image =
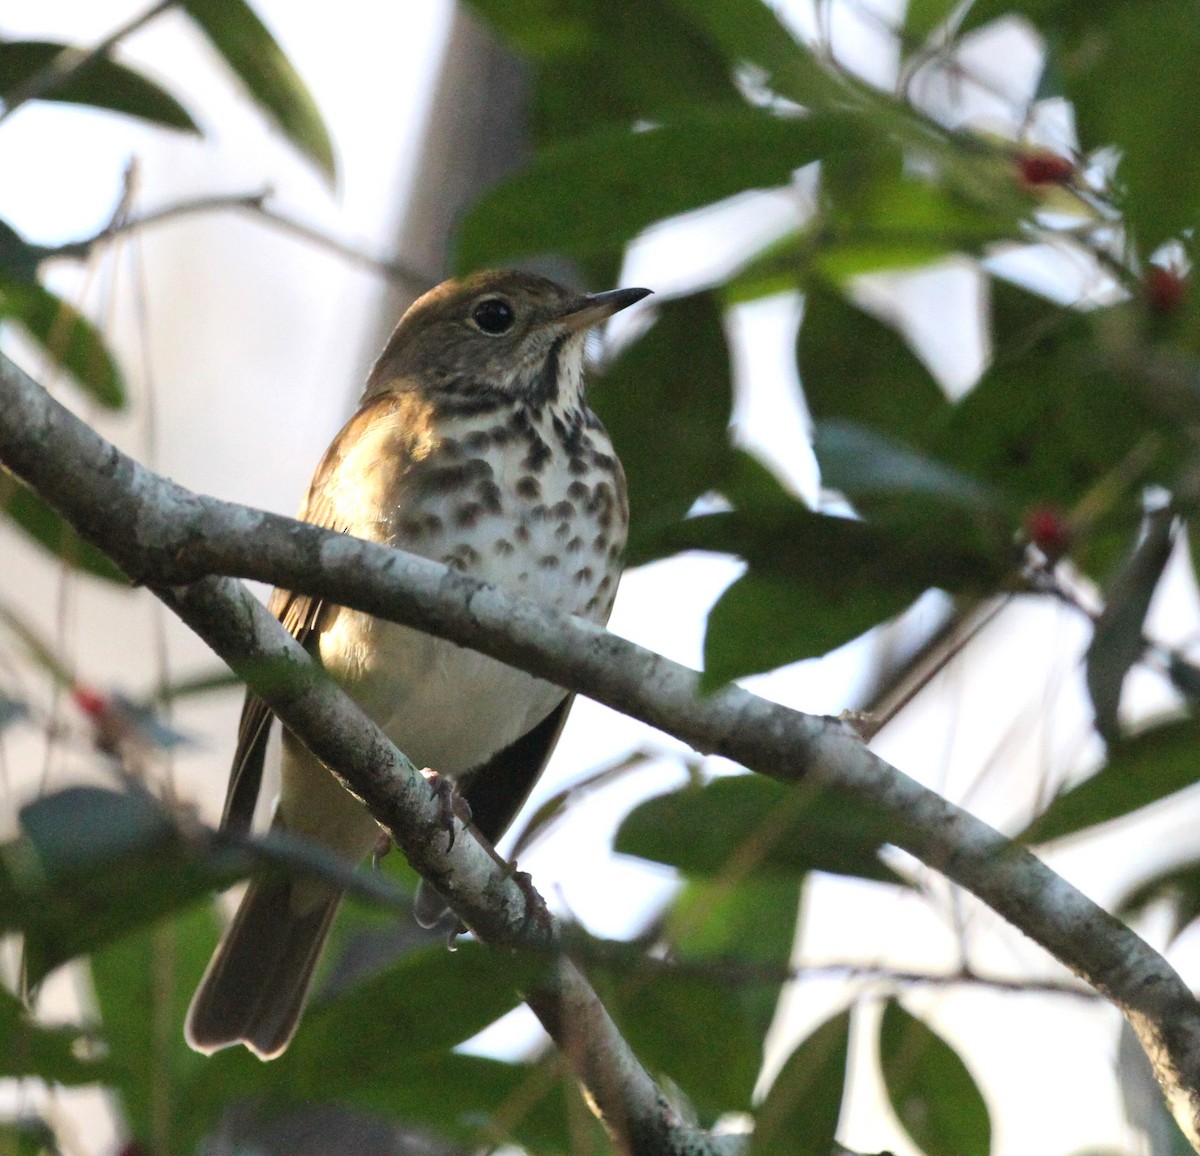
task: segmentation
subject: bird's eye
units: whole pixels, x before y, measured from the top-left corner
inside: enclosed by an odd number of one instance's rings
[[[509,303],[500,298],[488,298],[476,305],[471,314],[472,320],[481,331],[489,335],[500,335],[510,330],[515,321],[515,314]]]

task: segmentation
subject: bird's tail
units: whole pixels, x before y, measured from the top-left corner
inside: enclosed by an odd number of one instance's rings
[[[269,876],[251,881],[232,922],[211,961],[188,1009],[184,1036],[191,1047],[206,1054],[242,1042],[263,1060],[275,1058],[285,1050],[296,1030],[320,952],[344,891],[328,884],[285,876]]]

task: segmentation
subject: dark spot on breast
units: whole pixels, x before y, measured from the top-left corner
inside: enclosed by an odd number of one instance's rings
[[[528,543],[530,539],[530,532],[527,524],[522,521],[517,526],[514,532],[514,535],[518,542]]]
[[[502,498],[502,493],[499,486],[493,481],[488,480],[480,483],[477,489],[479,500],[488,513],[497,514],[501,512],[503,507]]]
[[[508,443],[512,437],[511,431],[502,425],[493,427],[489,432],[490,439],[495,446],[502,446]]]
[[[608,536],[602,533],[597,535],[593,541],[592,546],[595,552],[602,554],[607,550],[608,544]]]
[[[514,553],[515,548],[512,542],[504,538],[499,538],[494,542],[493,549],[496,554],[502,556],[508,556]]]
[[[590,471],[590,465],[584,460],[582,456],[574,456],[569,459],[568,468],[570,473],[578,477],[588,474]]]
[[[576,536],[570,539],[565,548],[568,553],[578,553],[583,549],[584,541],[581,537]]]
[[[592,581],[594,577],[594,571],[589,567],[585,566],[578,570],[574,575],[574,580],[578,585],[583,585]]]
[[[599,599],[596,597],[592,597],[586,602],[584,609],[584,614],[591,614],[599,607]]]
[[[438,447],[438,453],[447,457],[454,458],[458,458],[462,456],[462,448],[460,443],[457,439],[446,437],[440,440]]]
[[[424,531],[424,520],[420,517],[408,517],[401,520],[398,526],[398,530],[401,536],[407,538],[417,538],[421,536]]]
[[[463,543],[458,545],[451,551],[443,555],[441,560],[446,565],[460,571],[464,571],[470,567],[476,566],[480,560],[480,553],[469,545]]]
[[[493,468],[485,459],[473,458],[454,465],[419,468],[414,471],[414,479],[426,493],[450,493],[454,491],[467,488],[481,481],[493,479]]]
[[[619,561],[623,552],[623,547],[619,544],[615,543],[610,546],[608,553],[609,560],[613,562]]]
[[[477,502],[468,502],[456,509],[454,513],[454,524],[461,528],[471,528],[475,526],[484,512],[483,506]]]
[[[593,451],[591,455],[592,464],[597,468],[611,473],[615,472],[617,465],[616,458],[609,454],[597,451]]]
[[[442,518],[434,514],[425,515],[424,521],[424,525],[426,533],[435,534],[440,532],[444,529],[444,524]]]
[[[609,509],[604,509],[598,514],[596,519],[597,523],[601,528],[606,530],[610,528],[612,523],[612,511]]]
[[[550,513],[549,507],[542,503],[540,503],[530,509],[529,516],[532,521],[545,521],[549,519]]]
[[[600,582],[598,588],[598,592],[603,592],[610,588],[614,579],[611,574],[604,576]]]
[[[553,516],[564,519],[574,517],[577,511],[575,507],[570,501],[564,500],[560,500],[550,509]]]
[[[464,438],[462,444],[466,451],[474,454],[478,454],[484,451],[488,446],[490,442],[490,434],[486,431],[473,431]]]
[[[541,485],[538,479],[530,475],[523,475],[517,482],[515,488],[516,492],[520,497],[532,500],[541,496]]]
[[[571,523],[567,521],[560,521],[554,532],[556,538],[560,540],[566,539],[571,533]]]
[[[530,444],[529,449],[522,463],[522,468],[536,472],[540,472],[552,456],[552,450],[545,440],[535,431],[531,430],[529,436]]]
[[[610,511],[614,503],[614,495],[612,487],[608,482],[602,481],[596,484],[586,505],[587,512],[593,514],[599,511]]]
[[[538,558],[538,565],[541,570],[550,570],[557,569],[561,563],[558,555],[548,554]]]
[[[566,492],[568,498],[578,502],[587,500],[590,495],[590,490],[587,484],[575,478],[569,485]]]
[[[523,583],[528,581],[529,575],[527,571],[522,571],[518,576],[518,582]]]

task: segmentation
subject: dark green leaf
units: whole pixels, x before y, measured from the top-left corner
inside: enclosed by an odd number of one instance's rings
[[[1013,504],[1071,510],[1089,496],[1096,516],[1086,540],[1074,544],[1071,557],[1087,567],[1106,569],[1124,545],[1141,512],[1135,498],[1143,482],[1165,475],[1176,430],[1152,414],[1125,382],[1102,363],[1093,316],[1061,308],[1037,296],[1000,281],[991,282],[994,361],[976,387],[952,411],[947,423],[924,440],[924,446],[942,460],[1012,496]],[[1115,484],[1113,468],[1128,462],[1137,466]],[[1114,491],[1097,506],[1095,492],[1102,483]],[[1158,444],[1157,459],[1146,451]]]
[[[1152,725],[1137,734],[1110,745],[1106,765],[1095,774],[1058,796],[1044,813],[1034,820],[1018,838],[1027,843],[1044,843],[1101,823],[1124,816],[1200,781],[1200,721],[1188,719]]]
[[[228,1106],[205,1081],[209,1060],[186,1046],[181,1029],[196,979],[207,962],[216,936],[216,915],[210,904],[200,904],[170,921],[142,929],[102,948],[92,956],[90,970],[105,1040],[115,1072],[114,1085],[132,1133],[147,1142],[156,1135],[156,1126],[167,1128],[165,1151],[193,1152],[201,1134]]]
[[[1119,736],[1118,709],[1121,691],[1127,673],[1141,657],[1145,648],[1142,628],[1148,610],[1174,546],[1175,517],[1170,509],[1156,511],[1148,518],[1145,533],[1125,566],[1119,571],[1107,592],[1105,609],[1096,622],[1086,656],[1086,681],[1095,716],[1095,725],[1102,736],[1111,741]]]
[[[847,87],[836,74],[822,65],[807,47],[797,42],[768,5],[754,0],[671,0],[671,5],[694,27],[734,66],[750,65],[762,72],[765,85],[780,95],[805,106],[822,105],[828,107],[848,94]]]
[[[915,594],[852,583],[831,597],[802,579],[798,581],[750,570],[729,586],[710,610],[705,635],[702,689],[709,692],[739,677],[776,669],[803,659],[825,655],[901,612],[915,599]]]
[[[880,1054],[884,1080],[891,1105],[916,1145],[928,1156],[987,1156],[990,1151],[990,1120],[987,1107],[974,1080],[956,1052],[924,1023],[909,1014],[894,1000],[889,1000],[884,1010],[880,1038]]]
[[[499,185],[477,204],[464,222],[457,241],[456,265],[463,270],[549,252],[585,256],[618,248],[653,223],[745,191],[786,184],[793,171],[833,151],[851,149],[865,139],[862,119],[834,113],[782,117],[749,107],[723,106],[693,111],[659,127],[638,130],[608,126],[537,153],[525,170]]]
[[[0,280],[19,282],[35,282],[39,264],[48,251],[42,247],[34,245],[25,240],[8,222],[0,219]]]
[[[818,422],[814,431],[814,451],[821,469],[823,484],[850,498],[858,509],[877,519],[887,520],[884,512],[909,498],[930,503],[965,522],[998,523],[1003,505],[1002,496],[970,476],[921,453],[905,443],[854,422],[837,420]],[[998,532],[1010,537],[1013,528],[1010,524],[996,527]]]
[[[69,372],[77,383],[96,401],[110,409],[120,409],[125,405],[126,391],[122,375],[98,330],[72,306],[35,282],[0,278],[0,319],[9,319],[19,324],[56,364]]]
[[[89,1038],[77,1029],[64,1027],[48,1028],[35,1023],[19,999],[6,990],[0,989],[0,1076],[9,1077],[37,1076],[51,1084],[78,1085],[105,1081],[113,1074],[111,1061],[87,1057],[91,1050]]]
[[[904,40],[909,47],[919,47],[937,29],[946,23],[950,16],[960,5],[959,0],[908,0],[903,27]]]
[[[693,974],[656,967],[616,971],[592,965],[588,975],[637,1057],[655,1074],[664,1074],[687,1095],[704,1125],[710,1126],[723,1111],[748,1110],[762,1057],[762,1038],[747,1015],[735,986],[724,976]]]
[[[128,578],[103,554],[95,547],[83,541],[63,519],[37,495],[18,482],[10,475],[0,472],[0,507],[12,522],[52,554],[74,567],[106,580],[128,586]]]
[[[53,1129],[49,1123],[39,1116],[27,1115],[14,1119],[9,1119],[0,1125],[0,1152],[7,1156],[62,1156]]]
[[[90,787],[73,787],[38,799],[21,810],[22,838],[4,845],[0,859],[0,926],[25,932],[28,977],[34,983],[64,961],[97,948],[150,923],[245,874],[249,864],[244,856],[221,855],[199,842],[191,843],[181,836],[167,812],[147,794],[137,791],[118,792]]]
[[[471,7],[494,27],[518,53],[536,65],[533,117],[535,137],[540,145],[584,133],[602,124],[660,122],[695,104],[741,99],[726,60],[690,22],[681,19],[668,0],[647,0],[639,5],[594,3],[590,0],[514,4],[509,0],[471,0]]]
[[[758,967],[781,978],[771,981],[751,972],[734,989],[743,1014],[757,1040],[764,1041],[775,1014],[782,983],[791,958],[799,914],[803,879],[753,877],[732,885],[726,880],[687,879],[664,918],[664,933],[676,960],[728,964],[736,975],[740,967]]]
[[[748,1156],[827,1156],[833,1149],[845,1084],[850,1022],[850,1011],[845,1011],[822,1024],[795,1049],[772,1084],[766,1098],[756,1113],[755,1129],[750,1141]]]
[[[203,32],[261,109],[275,124],[293,146],[315,163],[331,182],[336,179],[336,164],[329,134],[311,94],[269,31],[244,0],[183,0],[182,7]]]
[[[814,419],[819,422],[841,419],[880,429],[895,438],[921,447],[931,432],[946,420],[951,406],[930,373],[894,329],[849,303],[843,295],[814,286],[808,291],[797,346],[797,358],[807,404]]]
[[[740,775],[716,780],[703,787],[690,787],[649,800],[633,810],[622,823],[613,845],[617,851],[667,864],[695,876],[712,878],[734,869],[753,872],[758,879],[798,878],[812,869],[893,883],[900,881],[878,858],[879,848],[887,842],[892,824],[884,815],[871,812],[867,807],[803,783],[789,787],[757,775]]]
[[[663,534],[664,548],[703,549],[739,555],[750,563],[750,571],[727,590],[709,615],[703,685],[710,689],[729,679],[821,654],[895,615],[928,588],[937,587],[952,593],[991,591],[1011,569],[1011,559],[988,536],[963,536],[960,525],[938,520],[934,506],[924,514],[915,500],[892,526],[814,514],[790,498],[728,513],[692,517]]]
[[[655,540],[662,528],[680,520],[699,497],[716,486],[725,471],[729,450],[727,430],[732,404],[730,357],[716,300],[708,293],[665,303],[650,331],[621,353],[601,377],[589,386],[589,401],[603,418],[623,463],[629,488],[631,537],[628,549],[629,564],[640,564],[655,556]],[[670,438],[671,453],[664,453],[664,435]]]
[[[196,133],[200,130],[185,108],[166,91],[139,73],[105,57],[99,57],[39,99],[85,105],[136,117],[160,126]],[[0,98],[10,96],[49,66],[64,52],[76,51],[68,44],[44,41],[0,41]]]

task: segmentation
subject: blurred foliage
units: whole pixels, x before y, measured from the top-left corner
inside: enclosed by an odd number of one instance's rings
[[[1102,769],[1054,798],[1022,835],[1036,844],[1091,829],[1193,786],[1200,777],[1198,723],[1183,712],[1125,734],[1119,709],[1127,673],[1141,663],[1164,671],[1191,709],[1200,698],[1200,674],[1185,654],[1164,653],[1144,638],[1146,613],[1198,504],[1200,298],[1188,284],[1200,190],[1200,105],[1190,94],[1200,37],[1192,0],[1157,0],[1149,6],[1064,0],[912,0],[895,38],[903,83],[885,93],[835,65],[826,46],[800,43],[762,0],[472,0],[470,5],[528,64],[532,80],[530,163],[482,196],[455,238],[460,268],[560,254],[594,275],[619,268],[627,244],[663,220],[767,189],[793,188],[793,225],[705,286],[653,304],[654,323],[617,353],[591,390],[629,472],[634,564],[694,549],[736,555],[747,567],[711,610],[705,644],[705,687],[832,651],[895,617],[933,588],[962,610],[1011,591],[1075,602],[1088,580],[1104,597],[1087,657],[1087,687],[1108,752]],[[239,1101],[263,1120],[297,1102],[334,1101],[412,1125],[467,1148],[507,1143],[538,1153],[603,1151],[604,1141],[553,1058],[502,1063],[457,1048],[514,1006],[538,962],[405,942],[357,982],[333,983],[313,1005],[291,1050],[271,1066],[239,1053],[203,1059],[185,1049],[178,1025],[217,931],[202,895],[256,869],[329,871],[294,848],[229,848],[133,789],[62,792],[25,810],[19,836],[0,847],[0,921],[25,933],[31,983],[72,959],[88,958],[98,1017],[51,1030],[13,995],[0,996],[0,1047],[9,1075],[36,1075],[53,1084],[103,1083],[117,1095],[129,1133],[146,1152],[193,1152]],[[683,884],[654,927],[623,953],[582,946],[580,955],[624,1033],[684,1111],[705,1125],[738,1111],[755,1125],[747,1152],[827,1155],[841,1115],[852,1012],[835,1015],[804,1039],[757,1098],[765,1040],[789,966],[805,878],[813,871],[846,874],[882,887],[908,886],[878,855],[890,834],[881,819],[820,793],[742,775],[693,785],[642,804],[619,827],[616,849],[674,868]],[[736,305],[787,292],[804,300],[794,353],[825,493],[814,510],[728,435],[736,390],[726,315]],[[1080,147],[1060,156],[1029,140],[984,135],[917,103],[914,76],[944,66],[986,23],[1016,12],[1034,25],[1047,56],[1036,100],[1064,97],[1073,105]],[[878,1032],[878,1064],[894,1111],[914,1144],[927,1154],[989,1152],[992,1123],[966,1064],[929,1026],[889,999]],[[870,307],[861,275],[928,268],[950,258],[979,277],[991,356],[979,382],[952,398],[918,354],[904,325]],[[97,406],[121,408],[128,389],[100,331],[39,279],[51,252],[0,220],[0,316]],[[160,84],[112,58],[44,41],[0,41],[0,100],[63,100],[195,135],[204,122]],[[289,143],[333,181],[335,152],[310,95],[267,30],[243,0],[183,0],[179,6]],[[1105,285],[1085,303],[1063,304],[1000,276],[990,255],[1051,245]],[[69,565],[109,579],[121,576],[16,482],[0,480],[0,504],[11,520]],[[1145,881],[1124,900],[1127,914],[1169,900],[1180,931],[1200,915],[1200,867],[1188,861]],[[45,1123],[32,1117],[0,1127],[0,1143],[20,1152],[53,1149]],[[354,910],[336,933],[346,959],[381,927]],[[3,698],[0,724],[25,718],[20,700]]]

